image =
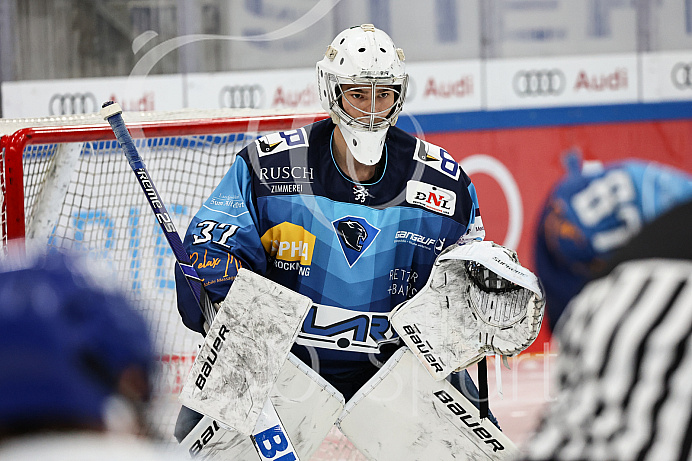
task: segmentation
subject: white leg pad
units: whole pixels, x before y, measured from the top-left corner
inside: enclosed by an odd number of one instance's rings
[[[377,374],[347,403],[342,416],[337,423],[340,429],[357,448],[371,460],[393,459],[400,460],[498,460],[509,459],[519,454],[516,446],[488,419],[480,419],[478,409],[447,381],[435,381],[410,350],[404,347],[397,351]]]
[[[281,369],[270,396],[278,414],[300,459],[308,460],[318,448],[327,435],[344,408],[344,397],[314,371],[290,353],[289,358]],[[250,438],[230,428],[225,427],[206,415],[181,443],[181,448],[195,459],[226,461],[257,461],[258,456]]]
[[[257,453],[250,438],[229,428],[224,429],[219,422],[205,415],[187,436],[180,442],[180,448],[192,458],[196,459],[219,460],[232,460],[232,459],[257,461]]]
[[[259,416],[300,329],[303,319],[312,303],[308,297],[301,295],[246,269],[241,269],[213,322],[183,387],[179,399],[184,405],[219,421],[248,436],[252,433]]]

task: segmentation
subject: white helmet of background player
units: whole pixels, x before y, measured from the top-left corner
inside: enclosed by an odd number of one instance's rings
[[[395,124],[405,99],[408,77],[405,71],[403,50],[396,48],[389,35],[370,24],[364,24],[346,30],[339,34],[328,47],[325,57],[316,65],[319,97],[322,107],[331,115],[333,122],[339,126],[351,153],[358,162],[368,165],[376,164],[381,158],[387,129]],[[354,118],[344,110],[344,105],[350,102],[342,97],[342,85],[357,85],[345,91],[359,90],[371,94],[371,111],[359,110],[353,106],[361,115]],[[376,90],[386,88],[394,91],[393,103],[384,110],[376,112],[375,105]]]

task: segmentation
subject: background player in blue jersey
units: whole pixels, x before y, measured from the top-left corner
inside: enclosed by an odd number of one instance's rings
[[[149,432],[148,403],[152,391],[155,362],[154,346],[147,323],[127,296],[113,287],[112,278],[104,268],[77,257],[54,252],[25,258],[7,257],[0,266],[0,356],[4,365],[0,377],[0,460],[55,459],[170,460],[179,458],[143,436]]]
[[[595,162],[583,165],[580,154],[572,153],[565,156],[566,176],[555,185],[550,194],[540,219],[535,246],[535,260],[537,273],[545,288],[547,316],[553,330],[568,303],[588,282],[603,271],[615,252],[639,232],[642,227],[673,207],[692,198],[692,176],[682,171],[660,164],[632,159],[615,162],[605,165]]]
[[[394,307],[412,297],[426,283],[434,263],[443,248],[464,240],[483,240],[484,234],[475,188],[469,178],[446,150],[414,137],[394,126],[405,100],[408,80],[404,67],[404,54],[385,33],[367,24],[345,30],[335,38],[316,68],[319,98],[330,118],[293,130],[266,135],[242,149],[230,169],[190,224],[183,243],[214,304],[224,300],[239,268],[244,267],[311,298],[314,303],[307,316],[292,352],[314,368],[348,400],[376,371],[398,346],[398,338],[387,318]],[[179,310],[186,326],[204,333],[204,320],[195,302],[186,302],[185,283],[179,283]],[[451,376],[458,388],[477,392],[466,371]],[[183,410],[175,435],[180,439],[191,428]]]

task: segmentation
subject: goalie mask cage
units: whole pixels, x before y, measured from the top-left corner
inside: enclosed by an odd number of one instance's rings
[[[86,116],[27,120],[0,120],[0,179],[2,206],[0,234],[3,255],[8,253],[8,248],[23,250],[23,246],[13,244],[26,238],[26,245],[49,246],[87,253],[111,266],[140,304],[152,326],[155,339],[161,355],[154,400],[154,426],[158,432],[172,440],[172,430],[179,407],[177,396],[203,337],[184,328],[177,311],[173,272],[175,259],[140,187],[109,125],[96,114]],[[253,111],[218,110],[199,112],[153,113],[123,113],[124,118],[150,174],[182,238],[190,220],[232,164],[238,151],[264,133],[291,130],[327,117],[322,113],[273,113]]]

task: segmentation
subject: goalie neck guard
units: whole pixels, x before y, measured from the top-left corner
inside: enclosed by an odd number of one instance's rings
[[[54,424],[90,424],[99,425],[104,423],[104,407],[109,396],[116,394],[118,381],[125,370],[135,367],[149,375],[153,367],[154,353],[147,325],[126,297],[111,288],[105,287],[88,274],[86,262],[56,252],[26,261],[11,261],[12,266],[0,269],[0,361],[3,366],[0,383],[0,429],[18,427],[29,424],[36,427]]]
[[[376,164],[381,158],[387,129],[395,123],[404,103],[409,76],[405,72],[403,50],[396,48],[389,35],[369,24],[364,24],[346,30],[339,34],[328,48],[324,58],[316,64],[319,100],[322,106],[331,116],[334,123],[338,125],[354,158],[359,162],[368,165]],[[361,97],[370,98],[370,110],[359,109],[343,96],[348,93],[356,93]],[[392,97],[392,102],[384,107],[376,102],[383,92]],[[351,116],[344,107],[350,103],[349,111],[361,115]]]

